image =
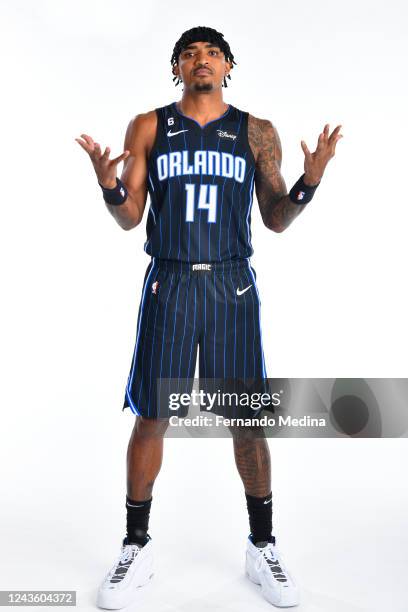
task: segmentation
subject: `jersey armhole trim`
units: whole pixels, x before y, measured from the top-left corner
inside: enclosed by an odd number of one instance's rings
[[[159,135],[160,123],[160,114],[163,110],[160,108],[156,108],[155,110],[157,118],[156,134],[152,145],[148,159],[149,164],[152,157],[152,153],[155,148],[156,147]]]
[[[249,112],[245,110],[244,114],[245,118],[244,124],[245,122],[245,137],[246,145],[248,152],[249,155],[255,168],[256,168],[256,161],[251,147],[249,141],[249,132],[248,134],[249,126]]]

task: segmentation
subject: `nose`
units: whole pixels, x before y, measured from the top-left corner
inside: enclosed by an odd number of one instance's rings
[[[199,65],[205,66],[208,64],[208,60],[205,55],[204,52],[199,52],[196,56],[196,58],[195,63]]]
[[[209,71],[210,71],[210,67],[208,62],[206,59],[202,59],[195,62],[194,69],[195,72],[199,70],[200,69],[205,69]]]

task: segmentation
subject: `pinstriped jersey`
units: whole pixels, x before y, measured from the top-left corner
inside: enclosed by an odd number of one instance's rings
[[[146,226],[147,237],[144,247],[145,252],[156,258],[194,262],[209,262],[231,260],[250,257],[253,252],[251,241],[251,213],[255,167],[255,160],[248,142],[248,113],[230,105],[224,114],[202,126],[195,120],[181,113],[174,102],[156,110],[158,122],[156,136],[148,161],[148,187],[150,202]]]

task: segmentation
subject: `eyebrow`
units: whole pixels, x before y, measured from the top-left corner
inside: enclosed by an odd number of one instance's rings
[[[196,45],[190,44],[192,45],[189,45],[182,50],[182,52],[191,49],[196,49],[199,47]],[[208,42],[205,46],[205,48],[215,48],[220,50],[220,49],[217,45],[209,43]]]

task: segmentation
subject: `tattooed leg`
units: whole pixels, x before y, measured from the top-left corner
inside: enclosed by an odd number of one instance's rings
[[[256,497],[263,497],[269,494],[271,490],[271,464],[269,448],[263,429],[260,427],[229,427],[233,438],[234,454],[237,468],[247,494]]]
[[[272,503],[271,480],[271,465],[269,448],[262,428],[258,426],[253,428],[247,427],[234,427],[230,428],[233,437],[235,461],[244,486],[248,513],[251,542],[262,547],[268,542],[273,542],[272,529]]]

